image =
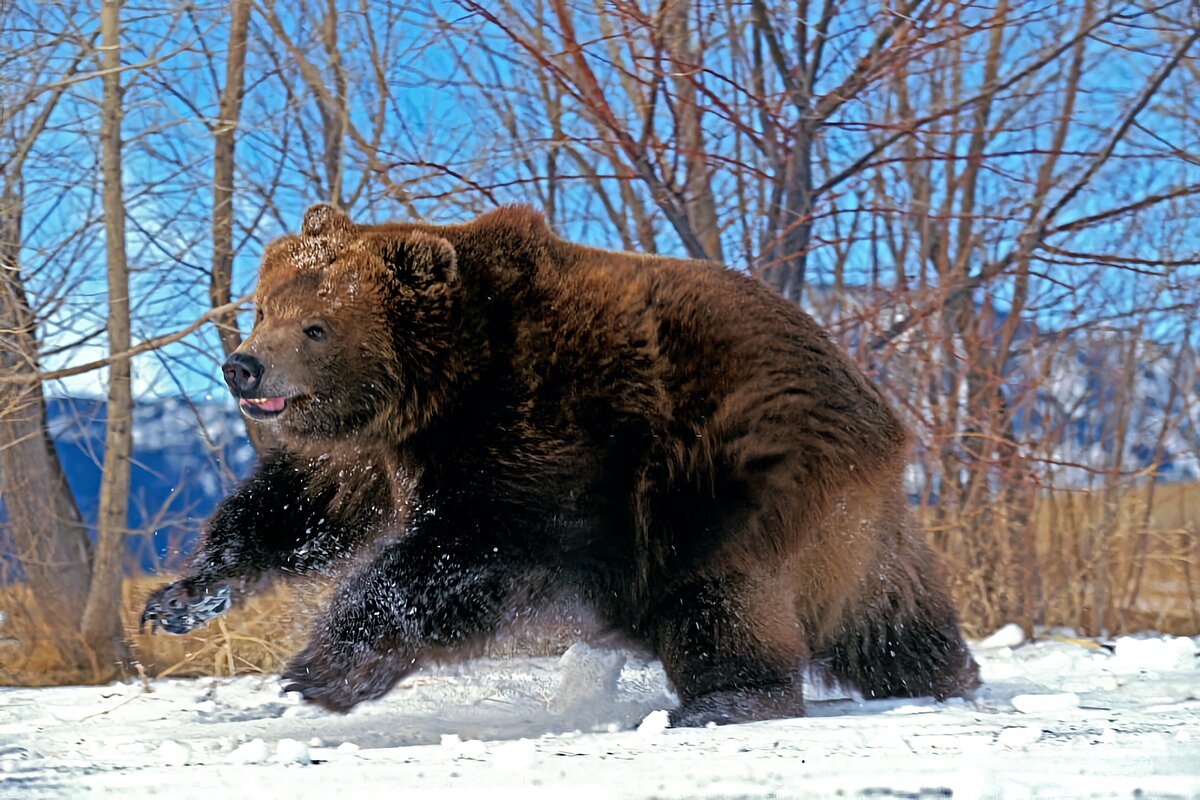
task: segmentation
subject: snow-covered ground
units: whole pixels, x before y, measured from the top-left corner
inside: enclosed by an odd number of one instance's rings
[[[1013,626],[974,647],[987,684],[972,700],[866,702],[813,690],[807,718],[709,729],[669,730],[664,710],[673,704],[659,666],[633,655],[576,646],[561,659],[480,660],[457,669],[426,672],[346,716],[331,715],[282,695],[273,678],[166,680],[106,686],[0,690],[0,797],[148,796],[179,798],[416,796],[490,798],[859,796],[882,797],[1200,797],[1200,639],[1160,637],[1116,640],[1115,646],[1060,636],[1027,642]]]

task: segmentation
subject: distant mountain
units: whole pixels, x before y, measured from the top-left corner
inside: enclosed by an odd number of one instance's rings
[[[1094,485],[1097,477],[1112,471],[1173,482],[1200,481],[1200,364],[1193,348],[1116,328],[1082,328],[1065,334],[1022,319],[1013,333],[1000,384],[1000,396],[1014,418],[1013,436],[1044,486],[1080,488]],[[831,326],[839,342],[871,365],[876,375],[909,399],[900,408],[917,435],[916,462],[927,458],[921,444],[934,438],[924,427],[945,417],[957,384],[952,379],[971,352],[957,335],[948,349],[940,335],[935,342],[922,340],[922,326],[916,326],[881,349],[871,347],[878,332],[891,329],[910,308],[909,304],[893,302],[885,292],[817,286],[808,288],[807,303],[819,319],[839,321]],[[985,350],[1002,347],[1008,311],[975,303],[974,332]],[[965,386],[958,384],[957,418],[969,419]],[[910,472],[910,488],[919,493],[926,489],[924,479],[916,468]],[[939,386],[933,365],[950,358],[953,366],[943,369]]]
[[[246,476],[257,458],[247,438],[237,409],[229,402],[204,401],[193,402],[180,398],[168,398],[136,404],[133,425],[134,446],[131,480],[129,527],[131,531],[148,531],[152,536],[131,536],[128,547],[132,558],[143,570],[174,561],[190,547],[208,514],[239,478]],[[93,399],[53,397],[48,400],[48,423],[60,460],[80,511],[90,527],[95,527],[104,444],[105,402]]]

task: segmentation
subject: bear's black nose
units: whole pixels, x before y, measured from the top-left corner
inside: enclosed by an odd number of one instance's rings
[[[258,385],[264,370],[262,363],[252,356],[241,353],[233,353],[224,364],[222,370],[226,382],[235,396],[242,396],[252,392]]]

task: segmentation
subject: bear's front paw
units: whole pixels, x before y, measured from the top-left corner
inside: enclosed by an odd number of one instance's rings
[[[143,630],[148,620],[151,624],[150,633],[156,633],[159,628],[174,634],[185,634],[227,612],[232,605],[232,592],[229,586],[223,583],[198,586],[184,580],[161,586],[148,597],[140,619],[139,631]]]
[[[298,692],[308,701],[338,713],[346,713],[358,703],[383,696],[411,669],[412,661],[397,659],[392,653],[382,654],[362,645],[344,643],[330,648],[312,643],[289,662],[282,674],[285,692]]]

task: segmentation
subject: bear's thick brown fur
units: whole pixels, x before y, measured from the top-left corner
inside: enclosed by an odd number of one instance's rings
[[[870,697],[961,694],[979,681],[935,557],[912,525],[901,483],[907,451],[907,433],[885,398],[812,319],[756,281],[713,263],[603,251],[563,241],[529,208],[506,207],[464,225],[358,225],[326,205],[308,211],[299,234],[272,243],[263,255],[254,331],[224,369],[246,415],[274,424],[283,445],[217,510],[187,577],[154,593],[143,618],[176,633],[211,619],[265,577],[320,569],[356,551],[362,560],[344,580],[306,647],[285,670],[292,689],[337,711],[382,694],[423,662],[468,657],[489,637],[565,594],[589,606],[600,622],[657,652],[682,701],[674,724],[726,723],[804,714],[799,674],[812,664]]]

